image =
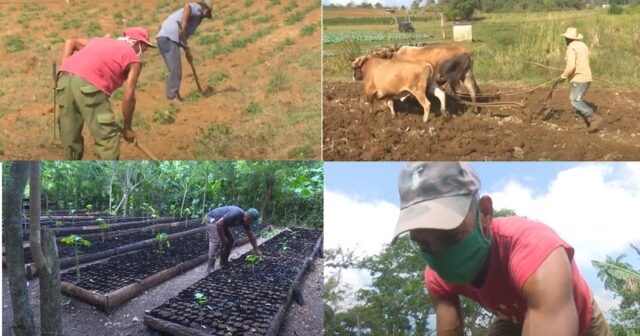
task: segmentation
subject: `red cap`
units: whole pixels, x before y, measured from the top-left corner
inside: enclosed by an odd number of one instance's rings
[[[130,28],[126,28],[124,32],[124,36],[128,37],[137,41],[139,41],[143,42],[149,46],[155,48],[156,46],[150,43],[149,40],[149,36],[147,30],[141,27],[128,27]]]

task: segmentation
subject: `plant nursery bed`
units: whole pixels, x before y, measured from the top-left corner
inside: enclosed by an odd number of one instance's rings
[[[205,226],[195,229],[170,235],[171,247],[164,247],[161,252],[156,241],[151,239],[114,249],[118,255],[105,261],[90,265],[81,268],[81,281],[76,283],[76,270],[72,269],[60,275],[62,282],[61,286],[64,293],[84,300],[108,313],[114,308],[145,290],[161,283],[198,265],[207,260],[208,241],[205,236]],[[263,224],[252,226],[253,231],[258,233],[264,230],[271,230],[270,226]],[[69,268],[75,264],[75,258],[61,259],[61,266],[64,259]],[[245,236],[237,239],[237,244],[245,244],[249,239]],[[100,252],[90,256],[104,259]],[[140,251],[126,253],[135,249]]]
[[[196,233],[171,241],[171,247],[163,247],[161,251],[156,243],[141,250],[110,258],[104,261],[82,267],[80,281],[76,277],[76,270],[72,269],[61,274],[61,288],[63,293],[83,300],[108,313],[114,308],[142,292],[194,267],[207,260],[206,254],[208,245],[204,237],[204,228],[200,228]]]
[[[304,274],[313,258],[319,253],[322,245],[322,231],[302,229],[293,229],[282,233],[259,246],[264,257],[254,263],[246,259],[250,252],[231,262],[229,267],[216,270],[167,301],[145,314],[144,323],[149,327],[157,330],[166,335],[191,336],[218,335],[276,335],[286,315],[287,310],[301,281]],[[281,248],[280,242],[288,242],[286,254],[276,253],[276,249]],[[202,295],[196,300],[196,294]]]

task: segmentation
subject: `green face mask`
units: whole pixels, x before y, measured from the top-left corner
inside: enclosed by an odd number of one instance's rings
[[[480,230],[480,218],[479,211],[477,211],[476,219],[476,226],[473,232],[472,232],[460,242],[444,251],[434,254],[429,254],[420,250],[422,257],[426,260],[428,265],[444,280],[452,284],[465,284],[469,283],[475,278],[485,262],[490,246],[490,239],[485,239]]]

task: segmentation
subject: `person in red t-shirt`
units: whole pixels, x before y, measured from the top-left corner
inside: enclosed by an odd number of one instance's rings
[[[408,231],[428,265],[425,271],[425,282],[436,312],[437,334],[441,336],[452,335],[464,335],[462,315],[459,298],[460,294],[475,301],[496,316],[486,334],[491,336],[524,335],[610,336],[611,332],[586,283],[580,274],[574,260],[574,250],[549,227],[541,223],[518,217],[493,218],[492,199],[488,196],[478,197],[481,182],[470,164],[455,162],[410,163],[401,170],[398,182],[402,209],[394,233],[394,239]]]
[[[123,37],[117,39],[101,38],[94,38],[90,40],[76,38],[67,40],[65,44],[56,92],[60,109],[60,132],[66,160],[81,160],[84,152],[84,140],[82,132],[85,120],[95,142],[94,150],[101,159],[114,160],[119,159],[120,132],[127,142],[132,142],[135,137],[132,127],[132,119],[135,108],[135,90],[141,69],[140,55],[149,47],[156,47],[150,43],[147,31],[139,26],[125,29]],[[109,98],[124,82],[124,94],[122,108],[124,128],[120,131],[111,108]]]

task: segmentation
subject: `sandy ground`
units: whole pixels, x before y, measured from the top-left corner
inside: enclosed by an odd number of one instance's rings
[[[206,262],[196,268],[169,280],[147,291],[122,305],[108,316],[90,305],[76,299],[62,295],[64,334],[70,336],[80,335],[103,336],[121,336],[150,335],[150,331],[142,322],[145,310],[150,310],[206,275]],[[305,275],[303,288],[304,306],[299,306],[294,302],[287,311],[287,316],[279,334],[285,336],[298,335],[321,335],[323,326],[322,286],[323,280],[323,259],[315,258],[312,270]],[[2,275],[2,299],[3,305],[2,324],[2,334],[11,335],[12,314],[8,284],[8,278]],[[39,290],[38,279],[29,282],[30,299],[34,310],[36,321],[39,321]],[[230,257],[234,259],[251,249],[251,244],[245,244],[234,249]],[[258,245],[267,240],[258,236]]]

